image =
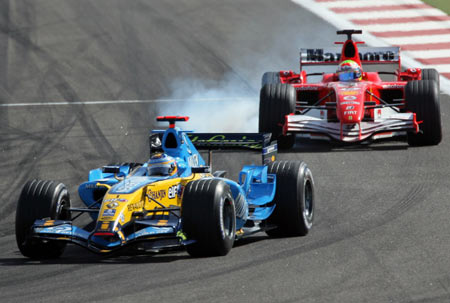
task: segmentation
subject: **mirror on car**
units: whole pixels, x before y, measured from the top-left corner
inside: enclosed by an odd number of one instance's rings
[[[120,172],[120,166],[103,166],[102,168],[102,172],[104,173],[108,173],[117,174]]]

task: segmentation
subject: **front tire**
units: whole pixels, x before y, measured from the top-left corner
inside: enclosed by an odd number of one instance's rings
[[[189,239],[193,239],[197,242],[187,246],[187,251],[192,257],[222,256],[226,255],[231,249],[234,243],[235,237],[236,221],[235,206],[230,187],[222,180],[212,178],[210,179],[203,179],[190,182],[186,187],[183,194],[182,214],[183,230]]]
[[[268,172],[276,175],[276,193],[274,201],[276,205],[274,212],[267,220],[269,226],[275,224],[277,228],[267,230],[266,233],[270,236],[303,236],[307,235],[313,224],[315,204],[315,188],[312,173],[304,162],[296,161],[275,161],[269,165]]]
[[[437,70],[435,69],[422,69],[422,75],[421,79],[424,80],[432,80],[436,82],[438,87],[438,92],[440,92],[440,76]]]
[[[291,149],[295,142],[295,135],[291,134],[284,136],[282,128],[285,122],[285,116],[295,112],[296,98],[296,91],[294,87],[288,84],[283,84],[268,84],[262,87],[260,94],[259,121],[259,132],[272,133],[272,139],[278,140],[278,147],[281,149]]]
[[[261,87],[262,87],[267,84],[274,84],[281,83],[280,74],[279,72],[265,72],[262,77],[261,83]]]
[[[52,181],[32,180],[26,183],[22,190],[17,206],[15,228],[17,245],[20,251],[24,256],[35,259],[54,258],[58,258],[64,251],[66,243],[61,241],[44,241],[31,238],[31,227],[37,219],[49,218],[55,220],[70,220],[70,196],[64,184]]]
[[[415,146],[436,145],[440,143],[442,139],[442,133],[440,107],[438,86],[435,80],[417,80],[408,82],[405,88],[406,105],[408,110],[416,114],[416,121],[423,121],[419,126],[421,132],[417,134],[409,133],[408,136],[408,145]]]

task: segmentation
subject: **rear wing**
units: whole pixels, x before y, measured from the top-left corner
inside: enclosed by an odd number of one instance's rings
[[[310,65],[336,65],[340,62],[342,47],[329,47],[327,48],[314,48],[306,49],[302,48],[300,51],[300,71],[302,71],[303,66]],[[398,64],[400,70],[400,47],[358,47],[361,64]]]
[[[215,150],[262,150],[262,163],[266,165],[275,160],[277,153],[277,143],[270,141],[271,137],[271,133],[186,133],[195,147],[199,150],[206,150],[210,151]]]
[[[271,135],[270,133],[187,133],[188,136],[193,144],[199,149],[248,149],[259,150],[265,147],[270,145],[270,141]]]
[[[271,133],[196,133],[188,131],[183,131],[188,137],[194,146],[199,150],[209,150],[209,166],[211,166],[212,151],[215,150],[245,150],[262,151],[262,163],[266,165],[275,160],[277,153],[277,142],[271,142]],[[154,130],[149,137],[149,146],[150,156],[155,153],[163,153],[162,143],[164,132],[163,130]]]

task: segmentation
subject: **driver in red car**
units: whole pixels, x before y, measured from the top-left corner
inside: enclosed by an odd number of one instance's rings
[[[351,60],[345,60],[339,64],[339,66],[337,70],[337,74],[340,82],[341,81],[347,82],[350,81],[357,81],[362,80],[362,70],[360,66],[355,61]]]

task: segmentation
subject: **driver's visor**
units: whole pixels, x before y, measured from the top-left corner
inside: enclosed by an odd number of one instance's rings
[[[154,164],[150,166],[148,166],[148,175],[151,176],[166,176],[170,175],[173,170],[170,165],[166,164]]]
[[[355,72],[353,71],[341,71],[343,72],[339,72],[338,75],[340,81],[347,81],[354,80],[355,78]]]

